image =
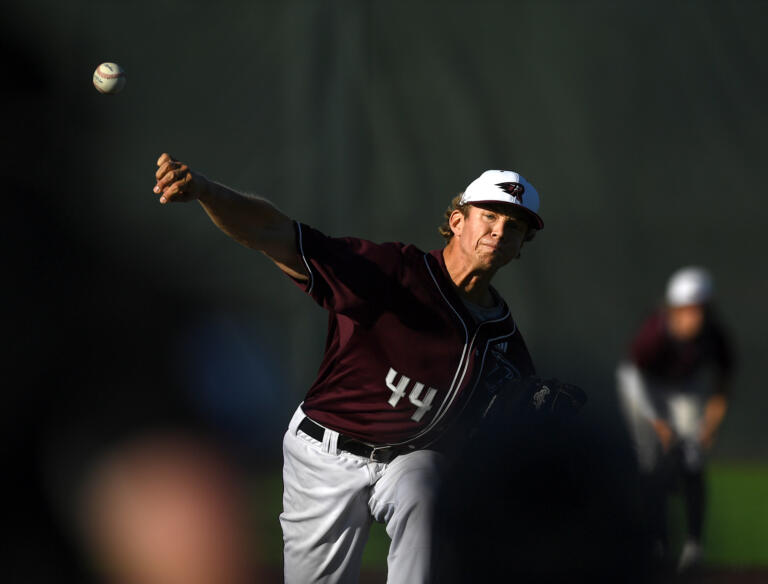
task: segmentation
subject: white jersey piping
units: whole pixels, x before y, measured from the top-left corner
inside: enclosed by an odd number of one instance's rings
[[[302,260],[309,274],[309,285],[307,289],[307,293],[311,294],[313,288],[314,280],[313,272],[310,265],[305,257],[303,250],[303,238],[301,226],[300,222],[296,222],[297,227],[298,231],[298,238],[299,252]]]
[[[462,324],[465,335],[464,346],[457,369],[446,396],[432,419],[421,431],[405,440],[390,445],[406,444],[423,436],[433,429],[445,415],[450,408],[458,393],[468,369],[472,347],[482,326],[488,324],[504,321],[508,318],[510,313],[508,307],[502,316],[480,323],[470,341],[467,343],[468,331],[466,323],[454,306],[446,297],[428,261],[428,254],[424,254],[424,260],[425,264],[434,283],[443,298]],[[516,323],[513,322],[513,331],[497,338],[513,335],[516,329]],[[490,340],[487,340],[483,356],[484,360]]]

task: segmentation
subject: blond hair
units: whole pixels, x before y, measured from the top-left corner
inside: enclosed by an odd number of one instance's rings
[[[464,217],[466,217],[468,213],[468,209],[469,205],[460,203],[463,193],[458,193],[451,201],[444,214],[444,222],[438,227],[438,231],[445,239],[447,243],[454,235],[450,225],[450,217],[455,210],[460,210]]]

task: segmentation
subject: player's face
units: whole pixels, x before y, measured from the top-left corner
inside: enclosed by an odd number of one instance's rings
[[[667,326],[670,334],[675,338],[682,341],[690,340],[696,337],[701,330],[705,319],[705,308],[701,305],[695,304],[686,306],[670,307],[667,310]]]
[[[518,256],[530,226],[520,213],[508,205],[500,204],[472,204],[466,217],[462,216],[455,226],[454,233],[464,254],[480,268],[497,269]]]

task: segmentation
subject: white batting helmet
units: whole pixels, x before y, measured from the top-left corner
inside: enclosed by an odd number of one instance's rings
[[[713,284],[711,276],[707,270],[699,267],[686,267],[678,270],[669,279],[666,292],[666,301],[669,306],[680,306],[706,303],[711,299],[713,291]]]

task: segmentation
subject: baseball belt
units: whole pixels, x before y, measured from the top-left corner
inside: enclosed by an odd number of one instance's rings
[[[412,448],[405,447],[381,446],[382,447],[372,446],[362,442],[357,439],[339,433],[337,444],[338,450],[343,451],[359,456],[367,458],[372,461],[383,463],[389,463],[397,456],[404,453],[413,451]],[[299,424],[298,429],[319,442],[323,442],[326,429],[322,426],[305,416]]]

